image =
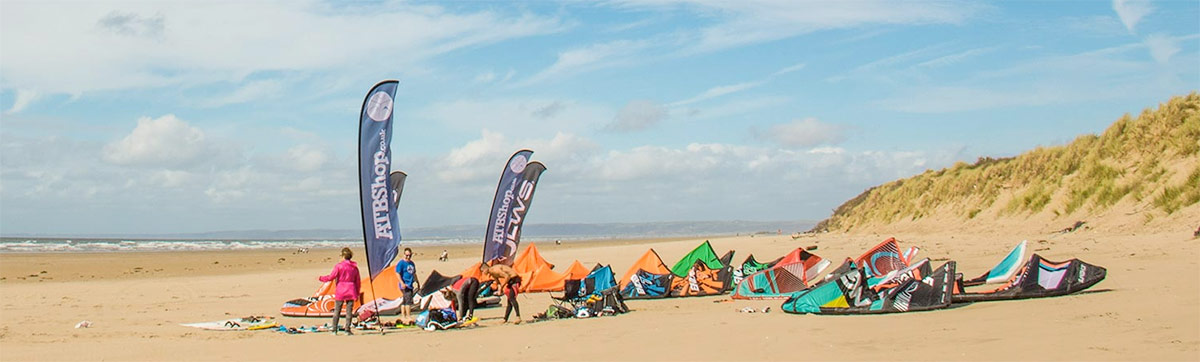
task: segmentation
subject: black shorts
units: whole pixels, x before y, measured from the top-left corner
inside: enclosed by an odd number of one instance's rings
[[[414,296],[413,289],[412,287],[402,288],[401,305],[408,305],[410,306],[414,304],[413,298]]]

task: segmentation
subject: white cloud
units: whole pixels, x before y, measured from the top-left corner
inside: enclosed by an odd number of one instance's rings
[[[19,113],[35,101],[40,94],[36,91],[21,89],[17,90],[16,97],[11,108],[5,111],[4,113],[9,115]]]
[[[663,106],[648,100],[634,100],[627,103],[617,114],[613,122],[608,125],[606,129],[618,132],[631,132],[644,130],[660,122],[667,117],[667,110]]]
[[[801,70],[806,67],[806,63],[799,63],[794,65],[786,67],[772,74],[772,77],[786,74]]]
[[[650,47],[653,43],[647,40],[618,40],[609,42],[591,45],[567,50],[559,53],[555,62],[545,69],[518,84],[522,86],[539,83],[584,72],[630,64],[636,58],[635,54]]]
[[[499,98],[497,99],[461,99],[430,104],[416,112],[419,117],[433,120],[455,129],[474,133],[481,129],[505,130],[510,129],[523,129],[535,136],[548,137],[555,132],[579,132],[597,129],[613,120],[613,110],[604,106],[579,101],[548,98]]]
[[[282,81],[276,80],[258,80],[244,83],[235,90],[228,94],[199,101],[201,105],[207,107],[218,107],[233,104],[237,104],[251,102],[259,102],[281,98],[285,87]]]
[[[892,95],[873,103],[884,109],[916,113],[943,113],[982,110],[1016,106],[1020,107],[1039,106],[1125,99],[1130,94],[1159,94],[1164,97],[1194,89],[1195,85],[1187,80],[1197,77],[1196,68],[1185,61],[1168,62],[1174,55],[1195,60],[1195,53],[1179,55],[1174,43],[1199,36],[1163,37],[1150,36],[1151,41],[1126,44],[1074,54],[1037,57],[995,69],[984,70],[949,81],[932,84],[928,82],[918,82],[900,85]],[[1156,61],[1146,60],[1134,52],[1149,49]]]
[[[922,67],[938,67],[950,65],[960,62],[965,59],[993,52],[1000,47],[986,47],[984,48],[980,48],[972,49],[958,53],[943,56],[919,63],[915,66]]]
[[[691,98],[671,103],[667,106],[674,107],[678,107],[723,96],[744,91],[758,87],[766,83],[766,81],[753,81],[735,84],[718,86],[710,88],[698,95]]]
[[[844,140],[844,127],[822,122],[814,118],[807,118],[794,120],[788,123],[773,125],[764,133],[758,136],[776,143],[784,147],[807,148],[822,145],[828,145],[840,143]]]
[[[613,2],[622,6],[637,8],[687,8],[715,19],[714,24],[702,29],[685,52],[695,53],[708,52],[788,38],[820,30],[849,28],[871,24],[957,24],[985,9],[986,5],[968,1],[943,1],[893,2],[881,0],[818,2],[778,0],[737,1],[669,0],[626,0]]]
[[[289,148],[286,153],[286,159],[289,166],[298,171],[305,172],[310,172],[318,170],[322,168],[330,158],[326,151],[316,146],[308,144],[301,144]]]
[[[1113,9],[1130,33],[1136,33],[1135,29],[1142,18],[1149,14],[1154,10],[1149,0],[1113,0],[1112,5]]]
[[[0,42],[6,47],[0,55],[0,70],[5,75],[2,86],[48,93],[71,93],[101,90],[160,87],[170,85],[201,85],[238,81],[252,73],[270,71],[327,71],[350,67],[414,68],[432,57],[458,49],[561,30],[563,26],[555,17],[513,16],[485,11],[462,14],[437,6],[390,2],[372,5],[372,9],[309,1],[197,2],[6,2],[0,17]]]
[[[184,165],[195,160],[207,150],[207,146],[204,132],[177,118],[172,113],[158,118],[144,117],[138,120],[137,125],[130,134],[105,146],[102,153],[105,161],[121,165],[135,165],[174,168],[185,167]]]
[[[672,109],[673,114],[677,113],[693,120],[716,119],[727,117],[735,117],[743,115],[750,112],[789,103],[791,99],[787,97],[775,96],[766,96],[732,100],[727,102],[716,104],[708,104],[701,107],[682,109]]]
[[[220,204],[236,202],[241,200],[249,195],[253,194],[249,188],[255,185],[263,185],[263,182],[254,182],[260,176],[249,167],[244,167],[239,169],[233,170],[222,171],[215,174],[215,179],[204,192],[212,202]]]
[[[504,134],[483,129],[480,139],[471,141],[461,147],[451,149],[445,157],[444,167],[437,171],[439,179],[449,182],[459,182],[476,179],[483,177],[487,171],[485,169],[490,156],[503,153],[508,148]],[[517,151],[513,149],[509,153]]]
[[[183,185],[191,179],[192,175],[190,172],[178,170],[160,170],[152,172],[151,179],[157,186],[165,188],[177,188]]]
[[[1164,34],[1155,34],[1147,36],[1144,42],[1149,50],[1152,57],[1155,61],[1161,64],[1168,63],[1171,57],[1178,53],[1181,49],[1173,38]]]

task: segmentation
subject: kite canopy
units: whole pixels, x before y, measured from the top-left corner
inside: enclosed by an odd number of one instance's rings
[[[576,259],[567,269],[563,274],[566,280],[581,280],[587,276],[591,271],[585,267]]]
[[[618,287],[615,277],[615,275],[610,266],[606,265],[602,266],[598,264],[583,280],[582,284],[586,293],[597,293]]]
[[[866,269],[850,265],[849,271],[817,285],[806,291],[796,293],[783,304],[782,308],[785,312],[802,314],[806,313],[819,314],[866,314],[891,313],[939,309],[950,306],[955,274],[955,262],[951,261],[946,263],[934,270],[928,275],[919,275],[929,271],[927,258],[910,267],[897,272],[892,278],[873,288],[867,284],[868,276]]]
[[[728,271],[731,267],[724,266],[719,269],[712,269],[702,260],[696,260],[691,268],[682,276],[677,276],[671,281],[670,296],[675,297],[682,297],[716,295],[724,294],[731,283],[731,277],[732,273]]]
[[[899,246],[895,238],[889,238],[869,250],[854,260],[855,265],[859,266],[865,271],[868,276],[875,277],[882,277],[893,271],[903,269],[909,265],[908,260],[900,254]]]
[[[743,275],[749,275],[757,272],[771,267],[777,264],[782,258],[782,257],[766,263],[759,262],[755,259],[753,253],[747,257],[747,258],[741,265],[741,271]]]
[[[1046,260],[1037,254],[1033,254],[1017,273],[1002,286],[993,290],[978,292],[963,292],[961,282],[956,289],[956,293],[953,297],[953,302],[969,302],[1050,297],[1071,294],[1088,288],[1102,281],[1106,276],[1106,268],[1086,263],[1078,259],[1071,259],[1064,262],[1054,262]]]
[[[721,259],[715,253],[709,242],[705,241],[686,255],[671,267],[671,271],[677,276],[683,277],[688,275],[689,271],[695,262],[700,261],[704,263],[709,269],[718,270],[722,269],[726,264],[722,263]],[[728,254],[730,258],[733,256]]]
[[[439,290],[446,287],[451,286],[460,279],[463,278],[459,275],[445,276],[434,270],[431,273],[420,286],[420,288],[417,292],[420,296],[425,296],[433,294]]]
[[[297,299],[286,302],[281,308],[280,313],[286,316],[299,317],[329,317],[333,315],[334,303],[334,292],[336,288],[336,283],[332,281],[321,284],[313,295],[307,298]],[[361,278],[360,292],[363,296],[363,301],[372,301],[378,299],[394,300],[399,299],[402,294],[399,288],[399,276],[395,273],[394,264],[386,267],[372,280],[368,275]],[[359,308],[360,304],[356,302],[354,308]]]
[[[983,275],[974,279],[964,281],[962,286],[966,287],[984,284],[1004,283],[1013,277],[1023,264],[1021,262],[1024,258],[1024,254],[1026,250],[1027,241],[1021,241],[993,268]]]
[[[327,317],[332,316],[335,303],[334,295],[336,287],[336,283],[333,280],[322,284],[312,296],[308,298],[295,299],[287,302],[281,307],[280,312],[283,316],[298,317]]]
[[[543,267],[548,267],[548,269],[552,269],[554,265],[546,261],[541,255],[535,244],[530,243],[516,258],[512,265],[513,268],[519,273],[531,273]]]
[[[514,270],[522,277],[521,290],[523,292],[563,291],[566,276],[553,271],[554,265],[549,263],[543,258],[535,245],[531,243],[524,250],[515,260],[513,264]]]
[[[620,281],[621,294],[624,298],[637,299],[658,298],[667,297],[673,277],[671,270],[665,265],[659,256],[653,249],[649,250],[631,266]]]
[[[809,281],[814,280],[817,274],[829,266],[829,262],[816,255],[809,253],[802,248],[798,248],[787,255],[777,260],[774,266],[746,276],[737,286],[731,298],[738,299],[781,299],[789,297],[793,293],[805,290]]]

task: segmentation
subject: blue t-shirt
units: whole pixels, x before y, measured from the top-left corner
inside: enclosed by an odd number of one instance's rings
[[[413,287],[415,276],[415,263],[404,259],[402,259],[396,262],[395,271],[400,277],[404,284],[410,288]]]

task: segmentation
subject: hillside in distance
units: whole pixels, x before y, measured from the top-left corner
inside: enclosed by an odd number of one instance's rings
[[[869,189],[835,209],[832,216],[816,225],[812,231],[859,232],[899,230],[931,231],[1052,231],[1071,226],[1078,221],[1085,221],[1089,228],[1124,232],[1166,227],[1195,230],[1200,219],[1200,95],[1194,93],[1175,97],[1153,109],[1145,109],[1136,119],[1127,114],[1118,119],[1100,135],[1086,134],[1063,146],[1040,147],[1011,158],[981,158],[973,164],[960,162],[950,167],[883,184]]]

